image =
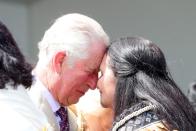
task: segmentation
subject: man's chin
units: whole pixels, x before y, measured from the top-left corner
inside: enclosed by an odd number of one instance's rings
[[[75,104],[78,103],[78,102],[80,98],[76,98],[78,99],[71,100],[69,103],[69,105]]]

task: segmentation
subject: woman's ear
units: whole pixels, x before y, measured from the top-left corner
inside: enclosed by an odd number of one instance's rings
[[[57,52],[53,58],[52,63],[52,67],[55,72],[59,74],[61,74],[62,69],[64,61],[66,60],[66,52],[64,51],[60,51],[62,52]]]

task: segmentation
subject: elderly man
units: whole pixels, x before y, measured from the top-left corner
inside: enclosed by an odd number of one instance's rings
[[[83,96],[88,89],[95,89],[97,84],[98,74],[99,67],[108,44],[109,44],[109,39],[107,35],[102,28],[100,24],[91,18],[80,14],[67,14],[57,19],[53,25],[46,31],[44,37],[39,43],[39,59],[37,64],[33,72],[36,80],[33,86],[29,92],[29,94],[33,101],[37,106],[41,110],[45,113],[48,118],[48,120],[53,127],[54,130],[67,131],[76,131],[81,129],[78,129],[77,120],[76,116],[66,107],[72,104],[77,103],[80,97]]]

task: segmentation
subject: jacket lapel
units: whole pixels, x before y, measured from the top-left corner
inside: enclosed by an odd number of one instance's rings
[[[42,102],[40,102],[40,110],[44,112],[44,113],[47,117],[48,122],[49,122],[54,129],[59,130],[59,128],[58,124],[56,120],[56,118],[53,111],[52,110],[49,104],[45,98],[44,97]]]
[[[59,131],[60,130],[59,128],[58,121],[57,123],[55,115],[50,106],[46,98],[42,95],[42,91],[39,87],[33,86],[32,86],[28,92],[29,95],[34,103],[37,107],[39,109],[45,114],[48,121],[52,127],[53,127],[55,131]],[[68,118],[70,127],[70,131],[78,131],[77,118],[76,112],[74,112],[68,108]]]
[[[40,91],[39,87],[31,87],[31,88],[28,92],[29,95],[35,105],[38,109],[44,113],[47,119],[47,120],[51,126],[54,130],[55,131],[59,131],[59,127],[54,114],[49,104],[42,94],[41,89]]]

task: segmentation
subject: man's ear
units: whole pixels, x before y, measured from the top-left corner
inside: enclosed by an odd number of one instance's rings
[[[65,51],[63,52],[62,50],[61,52],[57,52],[53,58],[52,62],[52,66],[54,71],[59,74],[61,73],[63,64],[66,58],[66,52]]]

